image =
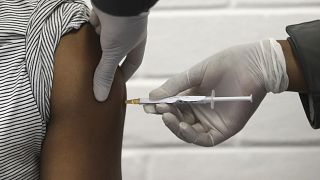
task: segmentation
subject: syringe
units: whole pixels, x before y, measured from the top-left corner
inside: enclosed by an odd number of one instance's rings
[[[212,95],[213,96],[174,96],[158,100],[151,100],[148,98],[143,98],[131,99],[126,101],[126,104],[174,104],[189,104],[187,103],[194,104],[206,104],[211,103],[211,107],[212,109],[214,108],[214,104],[215,102],[228,101],[248,101],[252,102],[252,95],[248,96],[242,96],[222,97],[216,97],[214,96],[215,94],[213,90]]]

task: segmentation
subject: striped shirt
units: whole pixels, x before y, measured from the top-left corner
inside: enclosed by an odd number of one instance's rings
[[[82,0],[0,0],[0,179],[39,179],[39,172],[41,145],[46,132],[46,126],[50,118],[50,101],[53,73],[54,53],[61,36],[73,29],[78,29],[84,23],[88,21],[89,15],[89,9]]]

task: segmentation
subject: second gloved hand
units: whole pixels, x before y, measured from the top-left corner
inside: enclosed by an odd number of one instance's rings
[[[252,94],[253,98],[253,102],[216,102],[212,110],[209,104],[185,104],[169,105],[165,104],[149,105],[144,106],[146,113],[161,114],[165,125],[179,138],[189,143],[193,143],[202,146],[214,146],[226,140],[241,130],[258,107],[265,96],[267,92],[279,93],[286,90],[288,86],[288,77],[286,71],[286,66],[284,56],[280,44],[272,39],[233,47],[225,50],[201,62],[190,69],[175,76],[166,81],[164,84],[150,93],[150,99],[158,99],[178,95],[203,95],[210,96],[213,89],[217,96],[247,96]]]
[[[90,23],[94,26],[97,33],[100,34],[100,40],[102,52],[102,56],[100,62],[95,71],[93,89],[95,97],[98,101],[104,101],[107,99],[113,80],[116,69],[123,58],[126,57],[121,67],[125,80],[129,79],[139,67],[142,61],[144,53],[147,37],[147,33],[148,11],[135,16],[131,16],[127,17],[123,16],[114,16],[103,12],[93,5],[93,10],[90,17]]]

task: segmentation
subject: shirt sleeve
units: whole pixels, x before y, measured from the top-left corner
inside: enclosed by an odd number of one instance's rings
[[[139,14],[143,12],[149,11],[150,8],[155,5],[158,0],[91,0],[91,1],[96,7],[105,12],[112,15],[119,16],[134,16]]]
[[[291,46],[294,54],[302,70],[306,83],[308,87],[308,94],[300,93],[299,95],[305,111],[307,117],[311,125],[315,129],[320,129],[320,20],[315,21],[307,22],[299,24],[287,26],[286,30],[290,37],[289,36],[288,40]]]

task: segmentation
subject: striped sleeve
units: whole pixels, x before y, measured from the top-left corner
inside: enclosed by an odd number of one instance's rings
[[[32,90],[42,117],[48,122],[50,115],[50,101],[53,73],[54,53],[61,37],[66,33],[73,29],[77,29],[84,23],[88,21],[89,17],[89,9],[83,0],[39,0],[38,4],[31,15],[26,32],[26,65],[31,83]]]
[[[84,23],[88,21],[89,15],[89,10],[83,1],[79,0],[0,0],[0,179],[40,179],[40,158],[41,148],[46,132],[46,127],[50,114],[50,106],[49,102],[52,84],[54,52],[62,35],[75,28],[79,28]]]

